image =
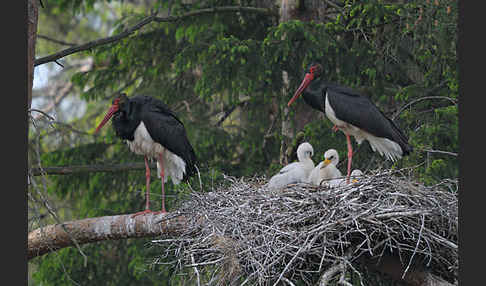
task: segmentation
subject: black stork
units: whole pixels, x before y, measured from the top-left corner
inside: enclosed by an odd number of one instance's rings
[[[146,171],[146,210],[134,214],[133,217],[138,215],[152,212],[149,206],[150,176],[150,170],[147,159],[156,159],[158,175],[161,179],[162,187],[162,208],[160,213],[166,213],[164,184],[167,177],[171,177],[173,183],[178,185],[181,181],[185,181],[196,172],[196,155],[187,137],[184,125],[170,109],[162,101],[148,96],[140,95],[129,97],[122,93],[114,99],[110,108],[102,121],[98,126],[95,132],[96,133],[113,117],[112,124],[118,137],[125,139],[131,151],[144,156]]]
[[[391,161],[395,161],[408,154],[413,151],[412,146],[408,144],[408,139],[392,120],[391,120],[372,103],[369,98],[348,87],[342,86],[335,84],[329,83],[319,78],[323,71],[322,66],[318,63],[313,63],[309,67],[302,82],[288,103],[288,107],[302,94],[304,101],[313,108],[325,113],[326,117],[334,124],[333,131],[341,130],[345,134],[347,141],[348,153],[347,176],[347,183],[349,183],[352,158],[352,147],[350,136],[353,135],[358,144],[361,144],[363,140],[368,140],[373,151],[377,151]]]

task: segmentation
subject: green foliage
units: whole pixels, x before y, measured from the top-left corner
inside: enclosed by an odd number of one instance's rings
[[[83,246],[83,251],[88,257],[88,262],[85,268],[83,258],[76,248],[68,248],[62,249],[54,253],[47,254],[43,257],[34,259],[34,263],[38,262],[42,260],[37,271],[33,275],[34,281],[42,281],[42,285],[134,285],[170,285],[171,272],[159,273],[147,270],[147,263],[151,257],[157,256],[156,249],[145,247],[149,239],[131,239],[129,240],[123,240],[89,244]],[[101,268],[100,261],[104,261]]]
[[[457,35],[457,1],[408,1],[404,3],[385,3],[378,0],[342,1],[343,9],[333,16],[310,21],[292,20],[277,24],[275,17],[256,13],[208,13],[174,22],[150,24],[123,40],[82,53],[76,57],[92,56],[94,62],[92,70],[72,74],[71,81],[89,105],[88,112],[76,128],[92,132],[111,102],[112,95],[122,90],[130,95],[145,94],[159,98],[168,104],[182,120],[198,157],[203,191],[209,191],[220,183],[223,174],[235,176],[273,175],[280,168],[279,159],[281,139],[282,112],[289,98],[282,98],[282,71],[288,71],[290,85],[289,96],[302,80],[303,70],[310,62],[320,62],[324,67],[324,79],[362,90],[374,102],[404,130],[415,152],[395,163],[386,161],[372,150],[367,142],[354,146],[353,168],[368,170],[382,167],[393,168],[416,166],[417,179],[427,184],[432,184],[443,178],[458,178],[457,157],[440,151],[455,153],[459,151],[457,102],[458,96],[458,77],[456,47]],[[88,268],[84,268],[76,249],[69,248],[36,259],[35,281],[44,285],[98,284],[111,285],[166,285],[179,283],[182,278],[174,277],[163,265],[148,269],[148,260],[156,251],[146,247],[143,239],[85,245],[82,250],[89,256]],[[145,185],[144,170],[114,173],[90,173],[67,176],[48,176],[48,190],[50,195],[70,204],[69,215],[78,218],[133,212],[143,208]],[[60,148],[43,141],[41,161],[43,166],[143,162],[143,158],[130,152],[125,144],[115,136],[111,126],[106,126],[99,136],[86,138],[83,143]],[[290,111],[295,133],[302,132],[305,140],[312,144],[315,151],[314,162],[320,162],[326,149],[333,148],[340,152],[340,170],[346,170],[346,146],[344,134],[331,132],[332,124],[299,100]],[[71,16],[106,17],[99,1],[49,1],[49,11],[45,17],[52,26],[57,16],[66,27]],[[178,15],[202,8],[233,5],[260,6],[262,1],[215,1],[200,1],[171,1],[171,15]],[[112,34],[117,34],[144,18],[149,8],[125,3],[121,10],[127,15],[111,23]],[[199,190],[199,178],[195,175],[188,183],[175,186],[170,182],[166,184],[168,209],[174,209],[192,189]],[[151,193],[160,194],[160,181],[152,174]],[[165,11],[168,1],[157,1],[153,6]],[[160,206],[159,196],[152,196],[155,210]],[[93,40],[93,29],[86,28],[85,34]],[[47,44],[40,48],[45,52],[54,48]],[[299,121],[309,122],[298,130]],[[316,16],[308,10],[308,18]]]

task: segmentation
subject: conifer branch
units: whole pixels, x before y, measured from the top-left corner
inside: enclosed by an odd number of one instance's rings
[[[218,7],[196,10],[177,16],[157,17],[155,14],[147,17],[128,29],[114,36],[99,39],[65,49],[61,51],[35,60],[34,66],[36,66],[55,61],[66,56],[79,52],[88,50],[115,42],[127,37],[148,24],[154,22],[174,22],[188,18],[205,14],[223,12],[247,12],[269,14],[275,14],[271,9],[252,7],[230,6],[224,6],[222,7]]]

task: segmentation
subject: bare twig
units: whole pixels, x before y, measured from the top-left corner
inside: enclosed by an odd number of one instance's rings
[[[346,251],[343,257],[343,259],[336,261],[336,263],[322,274],[319,280],[319,286],[327,286],[328,284],[337,273],[341,273],[338,283],[344,285],[352,285],[350,284],[345,279],[346,269],[346,265],[347,261],[351,258],[353,253],[355,249],[355,247],[349,247]]]
[[[30,114],[32,112],[36,112],[40,113],[46,117],[50,120],[54,121],[55,119],[44,111],[37,109],[32,108],[30,109],[29,110]]]
[[[54,60],[55,63],[61,67],[64,68],[64,65],[59,62],[58,60]]]
[[[395,115],[393,115],[392,120],[394,120],[406,109],[412,105],[421,101],[434,99],[447,100],[454,104],[455,105],[457,104],[457,100],[454,99],[449,97],[443,96],[425,96],[416,99],[406,104],[397,111]]]
[[[274,286],[276,286],[281,279],[282,279],[284,274],[286,273],[287,269],[291,266],[293,262],[298,256],[305,247],[307,247],[307,243],[309,239],[310,236],[308,236],[305,241],[299,249],[287,264],[281,273],[279,277],[275,283],[274,282]]]
[[[75,46],[78,44],[74,43],[70,43],[62,41],[49,37],[45,35],[37,34],[37,37],[41,39],[53,42],[59,44],[67,46]]]
[[[446,151],[439,150],[425,149],[421,149],[424,151],[430,153],[436,153],[445,154],[453,156],[458,156],[458,153]]]
[[[68,239],[69,237],[69,242],[74,244],[82,256],[84,260],[84,266],[87,267],[87,257],[80,247],[78,241],[71,232],[68,231],[65,226],[61,223],[59,218],[47,199],[42,193],[41,189],[37,185],[35,180],[31,178],[29,181],[31,183],[32,187],[39,196],[41,200],[42,204],[47,210],[48,212],[61,227]],[[40,158],[40,139],[37,135],[37,142],[35,150],[37,157]],[[47,194],[47,186],[45,178],[41,178],[43,182],[44,193],[45,191]],[[40,236],[44,238],[46,235],[44,231],[40,231]],[[42,169],[42,167],[39,159],[38,164],[39,168]],[[47,244],[48,249],[51,249],[51,245]],[[31,176],[31,172],[29,172],[29,176]],[[29,196],[32,198],[34,196]]]
[[[197,266],[194,266],[193,268],[196,275],[197,283],[198,286],[202,285],[200,283],[200,277],[199,272],[197,268]],[[195,263],[194,257],[192,254],[191,256],[191,260],[194,265]]]
[[[38,168],[32,168],[31,172],[33,176],[46,175],[67,175],[79,173],[94,172],[114,172],[136,170],[144,170],[145,168],[144,163],[124,163],[122,164],[115,164],[109,165],[105,164],[83,165],[61,166],[43,167],[42,169]],[[149,162],[149,166],[152,170],[156,168],[156,162]]]
[[[409,262],[407,266],[402,275],[402,279],[404,278],[410,267],[412,263],[412,261],[416,253],[420,243],[422,235],[422,230],[424,229],[425,217],[426,216],[422,215],[422,220],[420,229],[418,235],[418,237],[416,245],[411,257],[410,256]]]

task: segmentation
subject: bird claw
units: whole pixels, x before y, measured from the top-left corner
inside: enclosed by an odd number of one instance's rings
[[[149,209],[146,209],[146,210],[138,212],[132,215],[131,218],[133,218],[140,215],[144,215],[149,213],[153,213],[154,212]]]
[[[339,130],[337,126],[338,125],[334,125],[332,128],[332,131],[337,132]]]

